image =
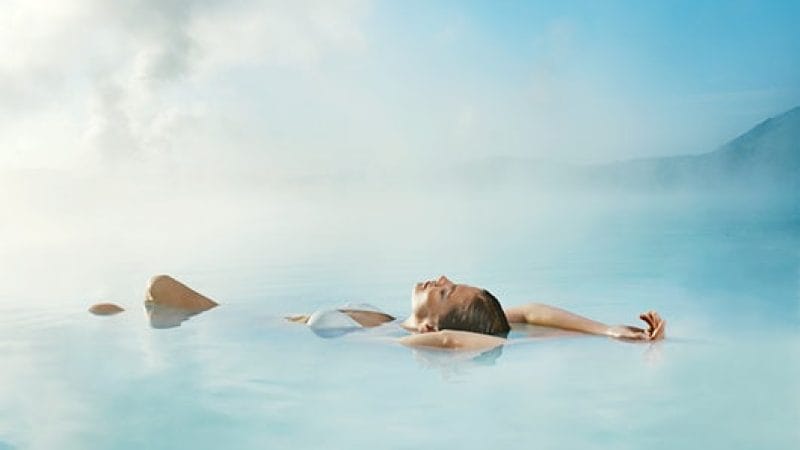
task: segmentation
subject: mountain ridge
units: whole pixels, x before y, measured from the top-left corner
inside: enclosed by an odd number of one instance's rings
[[[780,114],[766,119],[712,151],[705,153],[643,158],[596,164],[571,164],[525,158],[493,158],[480,164],[474,162],[467,166],[468,170],[494,173],[503,179],[543,185],[559,185],[594,187],[611,187],[645,189],[665,189],[688,188],[715,189],[719,188],[766,189],[800,189],[800,105]]]

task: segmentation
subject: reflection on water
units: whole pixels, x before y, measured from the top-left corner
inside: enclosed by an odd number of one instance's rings
[[[438,349],[412,348],[412,353],[416,362],[420,364],[422,367],[435,369],[439,370],[444,378],[450,378],[453,374],[466,372],[473,366],[493,366],[503,353],[503,346],[501,345],[485,351],[457,351]]]
[[[162,304],[149,300],[145,302],[145,306],[149,319],[151,327],[159,329],[178,327],[181,323],[198,314],[203,311],[194,311]]]
[[[31,220],[24,236],[2,242],[0,274],[0,448],[50,449],[359,448],[391,447],[508,448],[534,443],[541,448],[752,448],[791,449],[800,444],[800,360],[799,306],[800,218],[796,211],[656,204],[605,205],[561,198],[555,204],[524,194],[403,200],[391,192],[374,201],[348,192],[284,203],[261,192],[229,203],[187,196],[187,217],[201,217],[210,210],[226,211],[188,229],[160,221],[158,201],[129,199],[132,210],[150,207],[152,220],[142,221],[139,213]],[[441,274],[490,289],[507,307],[539,300],[609,323],[631,323],[642,310],[657,309],[669,321],[668,340],[653,346],[629,344],[601,338],[543,335],[540,330],[515,330],[511,338],[519,341],[480,355],[410,349],[360,332],[334,339],[321,339],[303,326],[283,320],[284,315],[333,308],[348,302],[369,302],[398,318],[408,313],[411,283]],[[155,303],[148,305],[148,318],[128,312],[101,319],[86,313],[86,304],[110,298],[126,306],[141,303],[141,283],[154,273],[173,273],[199,291],[219,297],[224,307],[196,316]],[[42,232],[48,223],[60,223],[59,235]],[[158,328],[182,325],[167,333],[150,328]]]

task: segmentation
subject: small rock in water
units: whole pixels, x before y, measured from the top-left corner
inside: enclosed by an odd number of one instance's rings
[[[89,308],[89,312],[96,315],[113,315],[124,311],[124,308],[112,303],[100,303],[93,305]]]

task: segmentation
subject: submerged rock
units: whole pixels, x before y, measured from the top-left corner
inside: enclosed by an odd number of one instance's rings
[[[151,326],[155,328],[169,328],[178,326],[190,317],[219,305],[216,302],[206,297],[173,278],[167,275],[158,275],[151,278],[147,286],[145,305],[150,321]]]
[[[124,308],[112,303],[98,303],[90,307],[88,311],[93,314],[106,316],[107,315],[112,315],[117,314],[124,311]]]

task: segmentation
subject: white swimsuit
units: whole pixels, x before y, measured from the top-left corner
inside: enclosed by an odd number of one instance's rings
[[[322,337],[338,337],[356,331],[367,330],[348,315],[340,310],[349,309],[367,311],[371,311],[379,313],[387,314],[377,308],[368,304],[355,304],[349,303],[337,309],[326,309],[318,310],[311,314],[306,324],[314,333]],[[374,334],[382,336],[400,336],[408,334],[400,325],[400,320],[395,320],[378,326],[369,328],[370,334]]]

